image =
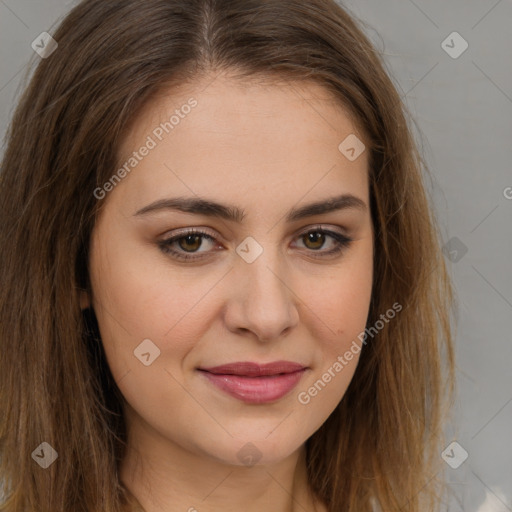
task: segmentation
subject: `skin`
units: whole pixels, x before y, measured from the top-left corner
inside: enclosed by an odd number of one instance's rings
[[[96,313],[110,369],[126,401],[125,414],[129,435],[129,450],[121,466],[121,478],[149,512],[264,510],[283,511],[326,510],[308,491],[305,469],[305,441],[323,424],[344,395],[358,363],[359,353],[305,406],[297,395],[311,387],[350,347],[365,326],[370,303],[373,272],[373,230],[369,206],[367,150],[350,162],[337,147],[351,133],[363,140],[349,116],[328,91],[313,83],[291,84],[243,82],[222,73],[163,93],[143,110],[127,134],[119,154],[120,163],[140,148],[154,129],[192,96],[199,103],[104,199],[104,208],[93,232],[90,259],[92,297],[82,297],[83,308],[91,304]],[[196,368],[240,361],[270,362],[278,360],[296,361],[308,367],[296,388],[284,397],[270,404],[249,404],[224,393],[208,381]],[[199,196],[246,210],[242,223],[169,209],[136,216],[136,212],[158,199]],[[349,208],[287,222],[284,215],[291,209],[342,194],[351,194],[364,201],[366,209]],[[158,243],[185,228],[202,228],[216,239],[171,245],[178,252],[200,256],[197,260],[181,261],[162,251]],[[352,243],[333,256],[324,255],[338,243],[327,234],[323,245],[301,236],[319,226],[351,237]],[[151,339],[161,354],[147,367],[133,353],[143,339]],[[250,235],[264,250],[254,262],[248,264],[235,250]],[[249,442],[256,447],[259,459],[256,465],[246,465],[236,454]]]

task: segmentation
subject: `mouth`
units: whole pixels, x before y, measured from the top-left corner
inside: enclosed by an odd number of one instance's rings
[[[204,375],[209,382],[225,393],[246,403],[261,404],[274,402],[282,398],[294,389],[308,368],[302,364],[286,361],[277,361],[266,364],[261,364],[250,362],[239,362],[206,368],[198,368],[199,372]]]

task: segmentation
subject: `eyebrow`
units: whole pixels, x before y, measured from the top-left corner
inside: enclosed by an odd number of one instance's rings
[[[158,200],[144,207],[136,212],[134,216],[141,216],[161,211],[170,210],[175,210],[183,212],[219,218],[237,223],[241,223],[246,215],[245,210],[236,206],[224,205],[211,200],[197,197],[196,198],[178,197]],[[319,215],[341,210],[354,209],[359,210],[363,212],[367,210],[367,205],[362,199],[350,194],[344,194],[323,200],[307,204],[298,208],[294,208],[289,211],[286,216],[286,222],[292,222],[315,215]]]

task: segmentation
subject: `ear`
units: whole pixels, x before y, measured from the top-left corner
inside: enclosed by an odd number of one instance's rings
[[[80,308],[83,310],[87,309],[91,307],[91,301],[88,292],[84,290],[79,291],[80,297]]]

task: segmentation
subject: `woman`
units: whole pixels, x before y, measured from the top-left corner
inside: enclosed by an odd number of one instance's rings
[[[451,291],[422,180],[422,163],[409,130],[401,101],[373,47],[352,18],[332,0],[218,2],[205,0],[85,0],[70,12],[53,36],[58,44],[40,63],[14,115],[0,174],[2,267],[0,465],[4,491],[3,511],[111,511],[244,510],[403,511],[437,510],[441,493],[442,426],[445,384],[452,388],[453,356],[449,314]]]

